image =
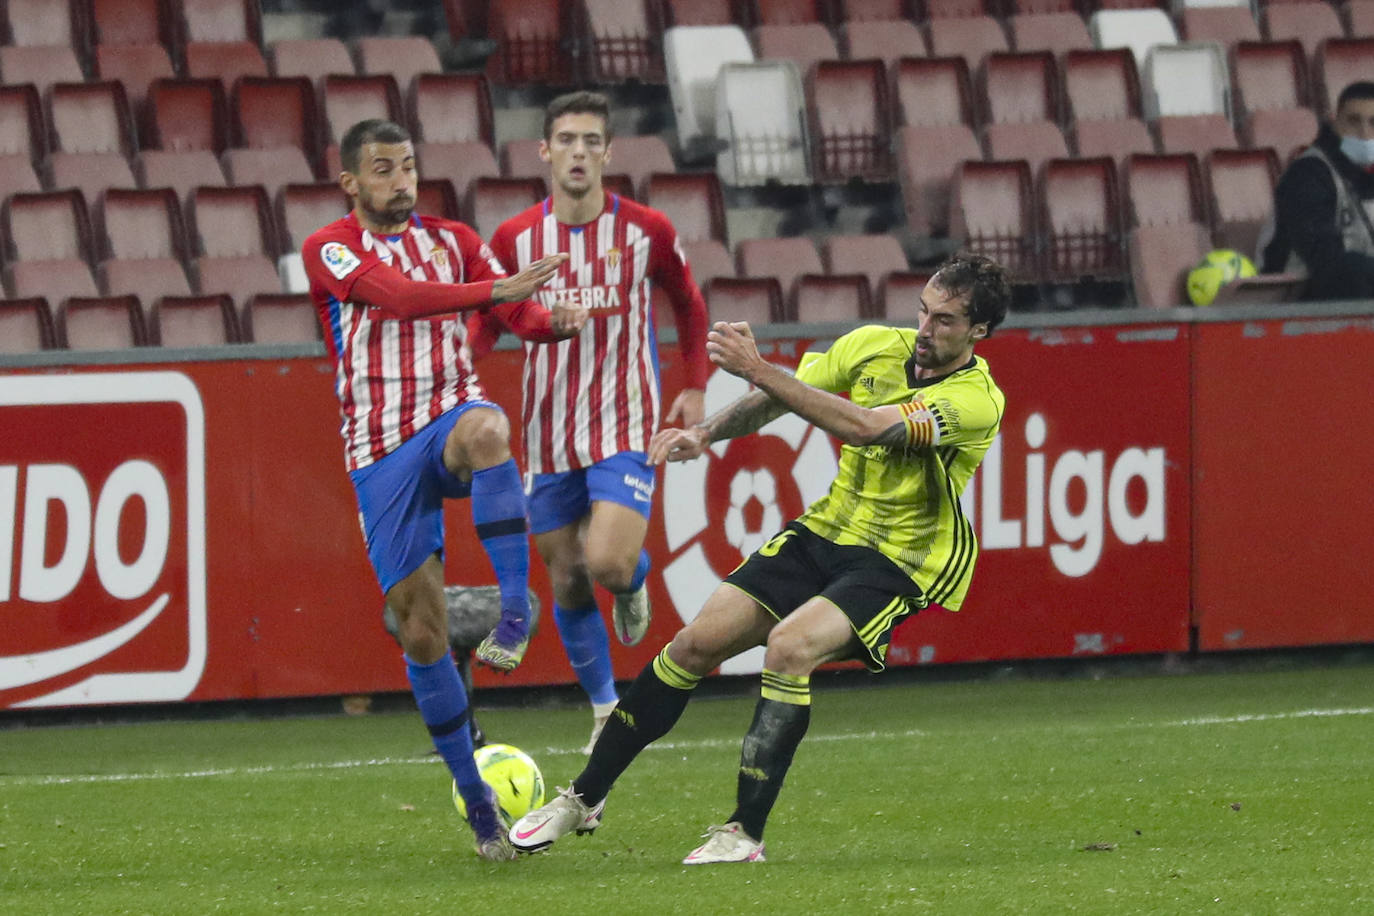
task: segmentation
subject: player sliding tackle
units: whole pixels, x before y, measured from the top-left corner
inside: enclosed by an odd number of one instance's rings
[[[957,612],[966,594],[977,551],[973,530],[961,510],[958,497],[999,430],[1005,400],[973,346],[991,334],[1006,314],[1011,293],[1002,268],[984,257],[951,258],[923,289],[917,328],[865,326],[841,337],[825,353],[806,353],[795,377],[761,358],[748,324],[717,322],[707,337],[708,358],[718,366],[758,387],[697,426],[657,432],[648,453],[652,462],[693,460],[714,442],[750,434],[789,410],[843,441],[839,470],[828,493],[745,560],[713,593],[699,614],[643,669],[612,715],[582,772],[550,803],[515,822],[509,836],[517,851],[538,852],[569,832],[588,833],[598,828],[609,789],[642,749],[674,727],[701,678],[741,651],[766,645],[760,698],[742,748],[735,810],[683,860],[685,865],[764,861],[764,827],[810,718],[810,674],[825,662],[857,658],[873,672],[882,671],[892,631],[903,619],[932,603]]]

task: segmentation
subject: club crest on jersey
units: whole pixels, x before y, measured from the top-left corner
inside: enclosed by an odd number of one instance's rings
[[[431,261],[438,269],[447,269],[449,265],[448,251],[441,246],[436,245],[431,251],[430,256]]]
[[[617,269],[620,263],[621,257],[621,250],[617,247],[613,247],[606,252],[605,259],[608,269],[613,270]]]
[[[341,280],[361,265],[361,261],[345,244],[338,242],[328,242],[322,246],[320,254],[323,263],[334,277]]]
[[[539,302],[547,308],[561,307],[566,308],[586,308],[593,317],[625,312],[624,299],[619,286],[585,286],[577,287],[539,290],[537,294]]]

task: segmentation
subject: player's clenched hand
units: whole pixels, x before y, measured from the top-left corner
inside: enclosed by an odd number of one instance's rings
[[[526,300],[539,288],[552,278],[561,264],[568,260],[569,255],[565,253],[558,253],[538,259],[514,275],[496,280],[493,286],[492,298],[494,302],[512,302]]]
[[[556,302],[551,309],[551,326],[555,336],[562,338],[571,337],[579,333],[589,316],[589,309],[585,307],[575,307]]]
[[[708,334],[707,347],[708,358],[727,372],[750,381],[754,370],[764,362],[758,351],[752,332],[747,322],[721,322],[715,323]]]
[[[656,465],[666,461],[686,461],[700,456],[710,444],[705,429],[694,426],[685,429],[671,428],[660,429],[651,439],[647,455],[650,463]]]

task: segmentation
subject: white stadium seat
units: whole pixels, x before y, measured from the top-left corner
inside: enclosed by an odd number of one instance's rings
[[[747,34],[737,26],[685,26],[665,29],[663,41],[667,83],[677,122],[680,149],[688,153],[705,140],[708,144],[715,136],[717,78],[721,67],[728,63],[749,63],[755,59]]]
[[[723,184],[733,185],[761,184],[774,179],[786,184],[809,184],[811,180],[807,160],[803,89],[796,67],[789,60],[762,63],[725,65],[720,71],[716,112],[718,138],[730,144],[717,155],[717,172]]]
[[[1229,76],[1224,53],[1220,45],[1212,42],[1197,42],[1172,45],[1157,45],[1148,51],[1142,71],[1145,116],[1151,120],[1163,116],[1218,114],[1230,117]]]
[[[1163,10],[1153,8],[1149,9],[1123,9],[1099,10],[1091,15],[1088,28],[1096,49],[1128,48],[1132,51],[1138,67],[1143,67],[1146,56],[1150,48],[1159,44],[1177,44],[1178,37],[1173,23]]]

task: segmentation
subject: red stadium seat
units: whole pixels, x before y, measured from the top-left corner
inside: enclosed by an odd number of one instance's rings
[[[1110,50],[1072,51],[1065,54],[1063,62],[1064,89],[1067,106],[1066,117],[1077,121],[1137,118],[1141,116],[1141,97],[1138,71],[1134,58],[1128,49],[1118,48]]]
[[[990,11],[983,0],[925,0],[925,15],[929,21],[954,18],[973,18],[986,16]]]
[[[1169,155],[1135,155],[1127,159],[1125,169],[1125,196],[1128,204],[1130,224],[1134,226],[1168,226],[1205,222],[1206,214],[1202,193],[1200,174],[1196,157],[1190,154]]]
[[[469,216],[468,222],[484,238],[489,239],[502,222],[543,199],[547,194],[544,179],[532,177],[528,178],[478,178],[473,180],[468,190],[465,210]]]
[[[1147,225],[1131,229],[1129,237],[1129,252],[1135,298],[1138,306],[1148,308],[1166,308],[1187,304],[1188,300],[1184,286],[1187,273],[1212,246],[1206,227],[1199,223],[1182,223],[1173,225]]]
[[[971,125],[973,121],[973,108],[968,67],[963,58],[941,58],[937,59],[902,59],[897,63],[894,75],[895,96],[894,101],[897,122],[911,126],[930,127],[953,125]]]
[[[876,306],[877,316],[897,321],[909,322],[914,321],[919,314],[922,302],[920,296],[933,274],[924,272],[890,273],[885,279],[881,288]]]
[[[6,44],[27,47],[55,47],[81,48],[84,37],[77,6],[69,0],[7,0],[0,10],[2,33],[7,36]]]
[[[95,48],[95,72],[99,79],[117,82],[123,86],[127,96],[130,109],[137,120],[143,109],[149,88],[154,81],[162,79],[173,79],[175,74],[171,60],[162,45],[148,44],[144,45],[100,45]]]
[[[42,190],[40,179],[27,155],[6,154],[0,153],[0,201],[13,194],[38,192]]]
[[[248,77],[240,81],[233,94],[233,146],[264,150],[293,147],[302,153],[313,174],[319,160],[319,139],[321,130],[312,84],[306,78],[266,78]],[[285,178],[276,184],[285,183]]]
[[[1272,148],[1286,159],[1299,149],[1308,145],[1315,139],[1318,129],[1318,118],[1311,108],[1296,108],[1284,110],[1263,110],[1252,113],[1245,123],[1243,134],[1247,146],[1253,148]]]
[[[410,102],[410,114],[417,141],[432,143],[459,143],[477,141],[491,147],[494,141],[493,117],[490,87],[485,77],[479,74],[444,73],[440,74],[422,74],[416,78]]]
[[[239,80],[244,77],[269,77],[267,65],[257,44],[245,41],[232,42],[198,42],[188,44],[185,49],[185,69],[187,77],[195,79],[213,79],[220,83],[226,95],[230,94]]]
[[[1126,273],[1123,240],[1123,223],[1116,164],[1111,158],[1055,159],[1047,163],[1039,183],[1040,219],[1040,236],[1045,246],[1045,276],[1053,282],[1070,282],[1086,277],[1097,279],[1118,279]]]
[[[459,198],[451,181],[441,178],[421,180],[418,184],[415,209],[419,214],[436,216],[455,221],[461,220],[461,216]]]
[[[5,46],[0,48],[0,81],[7,85],[31,84],[43,95],[54,83],[80,83],[85,77],[74,49],[67,47],[25,47]]]
[[[416,77],[422,74],[441,73],[443,68],[433,44],[423,36],[414,35],[410,36],[360,36],[355,44],[359,73],[366,75],[391,75],[403,97],[407,96]]]
[[[237,257],[201,257],[196,259],[194,265],[195,288],[199,296],[226,294],[230,296],[238,310],[242,310],[254,296],[264,294],[279,294],[283,292],[277,270],[272,260],[262,256],[241,256]]]
[[[122,155],[115,153],[70,153],[59,151],[50,154],[47,165],[47,186],[54,190],[77,189],[91,205],[96,203],[107,188],[135,188],[136,181],[129,163]]]
[[[704,240],[727,241],[723,190],[716,175],[712,173],[655,173],[643,183],[645,201],[651,206],[665,213],[676,228],[680,240],[685,244]]]
[[[226,186],[226,180],[221,168],[213,153],[207,150],[176,152],[157,150],[143,150],[135,160],[135,171],[140,186],[147,188],[171,188],[183,202],[187,199],[192,189],[201,186]]]
[[[57,347],[57,339],[53,316],[46,300],[41,297],[20,299],[0,299],[0,353],[10,354],[36,352]]]
[[[233,258],[245,256],[263,256],[274,258],[278,253],[270,207],[265,193],[261,187],[201,187],[193,190],[189,202],[190,225],[189,234],[194,254],[217,258]]]
[[[1109,157],[1120,163],[1125,157],[1134,154],[1152,154],[1157,152],[1155,142],[1144,122],[1138,118],[1120,118],[1122,119],[1078,121],[1075,127],[1075,139],[1077,155],[1084,158]]]
[[[1184,7],[1179,14],[1181,40],[1191,42],[1214,41],[1229,49],[1240,42],[1256,42],[1260,40],[1259,27],[1248,5],[1238,6]]]
[[[594,83],[617,83],[632,80],[654,83],[664,82],[664,62],[652,28],[652,15],[646,0],[580,0],[582,22],[588,44],[585,50],[587,78]]]
[[[182,41],[190,42],[214,42],[247,41],[260,45],[262,37],[262,26],[258,0],[170,0],[172,8],[176,11]]]
[[[694,241],[682,241],[682,248],[692,271],[695,282],[701,287],[718,277],[736,277],[734,260],[721,241],[714,239],[701,239]]]
[[[785,238],[767,238],[742,240],[736,244],[735,254],[739,276],[751,278],[770,277],[776,278],[783,292],[784,300],[790,303],[795,301],[797,279],[806,274],[824,274],[824,269],[815,246],[808,238],[800,237]],[[791,308],[788,313],[795,314]]]
[[[269,51],[269,61],[273,75],[279,77],[299,77],[307,79],[314,85],[318,85],[324,77],[332,74],[355,75],[357,71],[354,61],[346,45],[338,38],[313,38],[309,39],[285,39],[274,42]]]
[[[37,91],[30,85],[0,86],[0,155],[23,157],[33,164],[41,162],[47,151],[47,135]]]
[[[461,197],[465,196],[472,181],[480,177],[500,177],[500,169],[490,148],[480,141],[468,141],[449,143],[420,143],[415,147],[421,176],[430,179],[441,179],[449,181]]]
[[[162,45],[170,48],[175,44],[173,24],[162,0],[89,0],[91,42],[98,46],[139,45]]]
[[[322,329],[313,303],[308,295],[260,294],[250,298],[240,316],[240,334],[243,341],[263,344],[314,343],[321,339]]]
[[[753,22],[764,25],[781,25],[815,23],[822,21],[821,0],[753,0],[750,4],[753,8]]]
[[[736,17],[733,0],[663,0],[667,26],[693,26],[744,25],[743,21]]]
[[[1318,0],[1315,2],[1287,3],[1270,4],[1262,7],[1266,38],[1271,41],[1298,40],[1309,58],[1313,57],[1322,43],[1329,39],[1340,39],[1346,36],[1334,6]]]
[[[1234,147],[1238,145],[1234,130],[1226,117],[1218,113],[1205,115],[1167,116],[1158,118],[1155,123],[1161,151],[1165,153],[1192,153],[1201,158],[1213,149]]]
[[[148,312],[148,344],[166,347],[193,347],[222,346],[240,342],[240,334],[234,304],[227,294],[196,297],[166,297],[153,303]]]
[[[989,54],[980,73],[979,83],[984,123],[1007,123],[1027,121],[1060,121],[1058,102],[1060,79],[1054,56],[1046,51]]]
[[[882,63],[876,60],[846,62],[826,61],[818,63],[808,76],[808,91],[814,174],[819,181],[845,181],[851,178],[879,181],[890,180],[893,175],[888,117],[887,79]]]
[[[488,59],[488,76],[495,82],[502,84],[543,84],[559,86],[571,85],[575,78],[573,56],[562,47],[563,36],[575,33],[571,27],[571,9],[561,0],[506,0],[491,7],[488,34],[497,44],[496,52]]]
[[[133,296],[137,298],[146,317],[157,302],[165,297],[188,297],[192,295],[189,281],[185,269],[180,261],[173,258],[164,257],[133,260],[112,259],[101,264],[99,270],[102,290],[106,296]]]
[[[843,45],[846,58],[852,60],[880,59],[890,68],[900,58],[929,56],[925,39],[915,23],[904,20],[890,21],[850,21],[844,26]]]
[[[963,161],[981,159],[981,150],[971,130],[963,124],[929,127],[902,127],[898,133],[898,171],[909,230],[918,235],[943,235],[948,230],[950,189],[955,171]]]
[[[98,255],[100,260],[115,259],[139,260],[153,258],[169,258],[184,261],[189,249],[179,199],[174,191],[169,188],[146,190],[110,189],[96,209],[96,233],[99,240]]]
[[[1278,159],[1273,150],[1231,150],[1215,150],[1206,160],[1206,179],[1211,205],[1213,238],[1217,247],[1233,249],[1253,258],[1262,229],[1272,216],[1274,203],[1274,188],[1280,171]]]
[[[1006,268],[1014,280],[1029,281],[1037,279],[1040,272],[1035,250],[1036,231],[1032,190],[1032,170],[1024,160],[983,162],[964,162],[955,173],[951,201],[950,236],[962,240],[966,250],[993,258]]]
[[[1066,141],[1058,126],[1050,120],[1015,123],[991,123],[985,129],[985,142],[989,159],[998,160],[1012,160],[1019,159],[1027,162],[1032,178],[1038,175],[1043,162],[1056,158],[1067,158],[1069,154]]]
[[[543,161],[539,153],[542,141],[537,139],[526,138],[506,141],[502,146],[500,154],[501,175],[508,178],[542,178],[549,173],[549,164]]]
[[[976,71],[987,54],[1009,51],[1006,35],[998,21],[988,16],[978,16],[932,19],[928,24],[931,54],[936,57],[959,56],[964,58],[971,73]]]
[[[1305,58],[1300,44],[1295,41],[1281,42],[1246,42],[1238,44],[1232,49],[1230,64],[1233,88],[1233,108],[1244,115],[1258,111],[1291,109],[1310,106],[1311,100],[1308,85]]]
[[[1009,18],[1008,25],[1012,47],[1019,51],[1048,51],[1058,56],[1074,50],[1093,50],[1092,39],[1083,20],[1077,13],[1070,11],[1053,12],[1017,14]]]
[[[113,153],[128,157],[133,149],[132,122],[122,84],[105,81],[101,82],[56,84],[51,89],[48,101],[49,127],[54,149],[74,153]]]
[[[215,80],[157,80],[149,87],[146,123],[143,130],[144,147],[179,152],[206,150],[218,155],[225,147],[228,133],[225,99],[221,85]]]
[[[1346,0],[1345,9],[1351,38],[1374,38],[1374,0]]]
[[[754,327],[790,320],[785,310],[780,286],[775,278],[747,278],[719,277],[706,284],[703,292],[711,320],[745,321]]]
[[[831,235],[823,242],[821,253],[828,273],[834,275],[861,274],[866,277],[871,291],[876,295],[885,277],[894,272],[904,272],[909,269],[906,257],[897,239],[891,235]]]
[[[676,165],[667,143],[658,135],[646,135],[640,136],[626,135],[614,137],[611,148],[612,152],[609,170],[613,172],[628,175],[635,188],[642,188],[650,175],[657,173],[670,173],[676,171]]]
[[[367,75],[361,76],[329,75],[323,81],[323,94],[325,137],[330,144],[337,145],[351,126],[364,119],[380,118],[403,124],[403,111],[400,96],[394,79],[389,75]]]
[[[836,3],[838,20],[848,24],[860,22],[890,22],[900,20],[906,15],[906,0],[840,0]]]
[[[874,317],[872,299],[867,279],[863,275],[851,274],[847,275],[805,275],[798,279],[796,290],[795,320],[801,322],[844,322],[851,323]]]
[[[300,251],[306,238],[315,231],[347,214],[351,206],[349,199],[335,182],[305,184],[289,184],[282,187],[278,199],[279,222],[285,231],[285,247],[292,251]]]
[[[93,292],[88,296],[76,296],[68,298],[57,308],[56,323],[60,345],[73,350],[110,350],[145,346],[147,339],[144,318],[137,298],[133,296],[101,298]]]
[[[4,207],[4,226],[8,261],[76,260],[89,264],[92,249],[90,220],[83,196],[79,192],[70,190],[29,194],[15,194],[6,201]]]
[[[58,258],[46,260],[29,260],[13,263],[7,269],[6,283],[9,294],[15,298],[43,297],[54,307],[73,297],[97,297],[99,293],[89,267],[84,260]]]
[[[800,74],[805,75],[810,67],[818,62],[838,60],[839,54],[834,40],[824,25],[814,22],[803,24],[777,25],[761,25],[753,30],[753,40],[758,60],[789,60],[796,64]]]
[[[315,180],[314,170],[299,149],[290,146],[271,149],[228,149],[221,157],[225,175],[231,185],[257,185],[263,187],[269,199],[274,199],[278,190],[285,184],[308,184]]]
[[[1333,116],[1337,98],[1343,89],[1354,82],[1371,79],[1370,61],[1374,61],[1374,38],[1329,40],[1323,44],[1316,58],[1315,69],[1318,85],[1318,93],[1321,109],[1329,117]]]

